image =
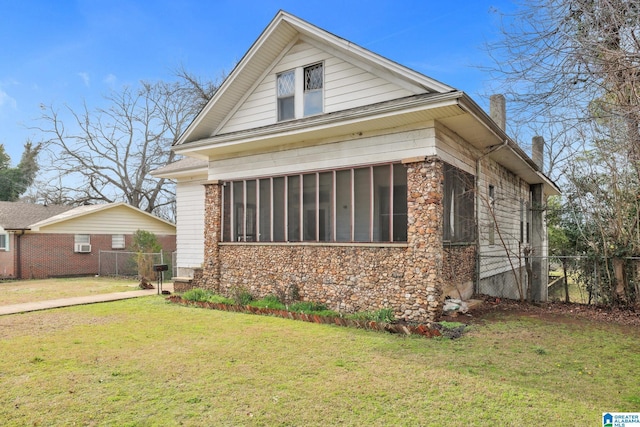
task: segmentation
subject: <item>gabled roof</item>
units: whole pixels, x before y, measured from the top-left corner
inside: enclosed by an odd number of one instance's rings
[[[265,151],[302,143],[311,144],[317,141],[358,133],[364,130],[394,129],[417,123],[439,121],[476,148],[531,184],[544,184],[546,194],[559,194],[559,188],[546,177],[524,151],[466,94],[345,40],[281,10],[263,32],[173,147],[177,153],[205,160],[231,157],[241,153]],[[318,45],[335,56],[346,58],[355,65],[390,81],[408,91],[411,95],[361,106],[224,133],[220,131],[228,118],[246,99],[259,82],[263,80],[287,51],[299,40]],[[169,166],[178,169],[182,165]],[[181,177],[178,173],[171,177]]]
[[[143,215],[147,216],[151,219],[167,224],[174,228],[175,224],[155,216],[142,210],[123,202],[117,202],[119,203],[114,203],[80,206],[60,213],[54,216],[52,216],[30,225],[29,229],[36,231],[43,227],[49,226],[98,212],[114,209],[120,207],[126,208]]]
[[[371,72],[382,71],[393,76],[396,82],[418,90],[422,93],[446,93],[455,89],[361,47],[349,41],[332,34],[284,11],[279,11],[271,22],[224,81],[211,99],[174,145],[178,146],[213,136],[221,123],[251,89],[255,83],[261,79],[280,55],[291,45],[301,38],[318,42],[329,46],[335,55],[346,55],[362,64]]]
[[[73,209],[73,206],[51,205],[44,205],[28,203],[0,201],[0,226],[6,230],[24,230],[29,229],[32,224],[42,221],[62,213]]]

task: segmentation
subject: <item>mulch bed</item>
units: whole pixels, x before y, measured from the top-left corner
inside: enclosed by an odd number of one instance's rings
[[[294,312],[283,310],[217,303],[184,300],[180,296],[172,295],[166,299],[173,303],[196,307],[249,314],[254,314],[272,316],[321,324],[331,324],[339,326],[350,327],[378,331],[410,335],[421,335],[427,337],[447,336],[451,338],[455,338],[462,334],[456,330],[451,337],[449,331],[439,325],[412,324],[401,322],[385,323],[340,317],[324,316]]]

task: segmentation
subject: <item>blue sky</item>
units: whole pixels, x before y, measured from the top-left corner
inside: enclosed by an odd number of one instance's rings
[[[258,0],[254,1],[198,0],[0,0],[0,139],[15,165],[19,160],[26,139],[40,140],[39,132],[31,128],[39,125],[40,104],[61,107],[65,104],[79,110],[85,101],[89,109],[104,105],[103,95],[124,85],[135,85],[141,80],[174,80],[174,70],[181,66],[200,77],[214,79],[231,70],[281,8],[334,34],[467,93],[486,109],[487,102],[480,96],[486,94],[489,76],[476,67],[489,61],[481,43],[497,38],[499,13],[512,11],[514,6],[508,0],[444,1],[439,0],[405,1],[333,1],[315,2]]]

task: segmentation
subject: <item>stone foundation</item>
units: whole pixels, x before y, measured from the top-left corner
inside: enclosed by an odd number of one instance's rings
[[[319,243],[220,243],[221,231],[221,185],[215,181],[206,185],[205,226],[205,256],[202,277],[194,277],[193,285],[226,295],[239,286],[245,288],[258,297],[288,289],[296,288],[302,300],[322,302],[332,309],[344,312],[369,311],[392,307],[397,318],[413,322],[436,322],[442,312],[443,254],[442,227],[443,164],[436,156],[423,161],[407,163],[407,198],[408,236],[406,244],[373,244],[323,245]]]

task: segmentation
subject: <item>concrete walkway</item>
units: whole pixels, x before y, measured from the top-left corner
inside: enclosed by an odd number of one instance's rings
[[[92,295],[59,299],[0,306],[0,315],[4,315],[22,313],[64,307],[114,301],[139,297],[146,296],[157,295],[157,289],[151,289],[147,290],[141,290]]]

